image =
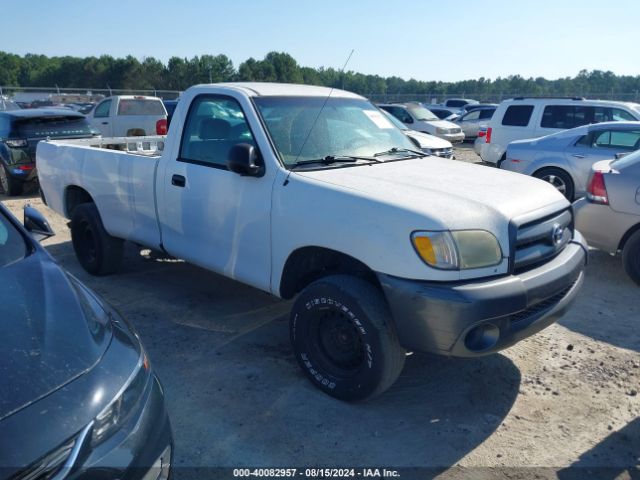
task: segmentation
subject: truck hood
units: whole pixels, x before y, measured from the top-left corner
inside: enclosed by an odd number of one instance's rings
[[[494,231],[506,229],[506,222],[522,216],[534,214],[537,210],[561,209],[569,206],[568,201],[552,186],[546,182],[527,176],[484,166],[435,158],[428,162],[418,159],[387,162],[378,164],[304,172],[296,172],[303,176],[334,185],[370,199],[414,212],[431,220],[431,228],[454,229],[483,228]]]
[[[0,268],[0,330],[3,336],[0,348],[0,420],[16,412],[60,388],[92,368],[103,355],[111,339],[111,329],[109,321],[102,323],[87,317],[80,303],[80,293],[67,276],[45,253],[37,251],[19,262]]]

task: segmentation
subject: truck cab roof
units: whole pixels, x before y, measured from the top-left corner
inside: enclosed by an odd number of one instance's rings
[[[217,87],[228,88],[244,92],[248,96],[252,97],[261,96],[315,96],[324,97],[330,95],[334,97],[363,99],[360,95],[338,89],[333,89],[326,87],[307,85],[278,83],[260,82],[227,82],[229,83],[205,84],[197,85],[189,89],[200,89],[207,90],[213,87]]]

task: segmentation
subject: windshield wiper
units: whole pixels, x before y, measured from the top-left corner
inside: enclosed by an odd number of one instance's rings
[[[378,157],[380,156],[407,153],[411,154],[411,157],[419,156],[420,157],[425,157],[429,155],[421,151],[415,150],[410,149],[402,147],[394,147],[386,151],[376,153],[373,157]]]
[[[364,156],[335,156],[329,155],[322,158],[307,160],[302,160],[294,163],[290,165],[290,168],[294,168],[300,166],[312,164],[330,165],[336,163],[354,163],[360,161],[367,161],[377,163],[382,163],[377,158]]]

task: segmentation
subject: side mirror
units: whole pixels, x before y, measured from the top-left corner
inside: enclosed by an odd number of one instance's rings
[[[408,116],[403,119],[403,123],[407,124],[411,124],[414,123],[414,119]]]
[[[261,177],[264,173],[264,167],[256,149],[254,146],[246,143],[233,145],[229,151],[229,155],[227,161],[227,165],[230,171],[234,172],[243,176]]]
[[[54,235],[55,234],[45,217],[37,210],[29,205],[24,206],[24,221],[23,221],[25,229],[31,234],[34,239],[41,241]]]

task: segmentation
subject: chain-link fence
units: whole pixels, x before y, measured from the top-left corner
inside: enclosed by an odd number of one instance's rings
[[[499,103],[505,99],[521,97],[539,97],[539,94],[515,93],[500,93],[496,94],[482,93],[465,92],[458,94],[434,94],[430,93],[422,94],[405,94],[401,93],[391,94],[374,94],[366,95],[372,102],[397,102],[401,103],[410,102],[418,102],[430,104],[434,104],[441,103],[451,98],[462,98],[478,100],[483,103]],[[620,101],[640,103],[640,91],[624,93],[609,92],[605,93],[571,94],[562,93],[556,95],[571,98],[583,98]],[[553,97],[554,94],[547,94]]]
[[[60,104],[90,102],[95,102],[110,95],[136,95],[155,96],[167,100],[177,99],[181,92],[169,90],[141,89],[124,89],[98,88],[71,88],[45,87],[24,87],[0,86],[0,97],[8,98],[20,104]]]

